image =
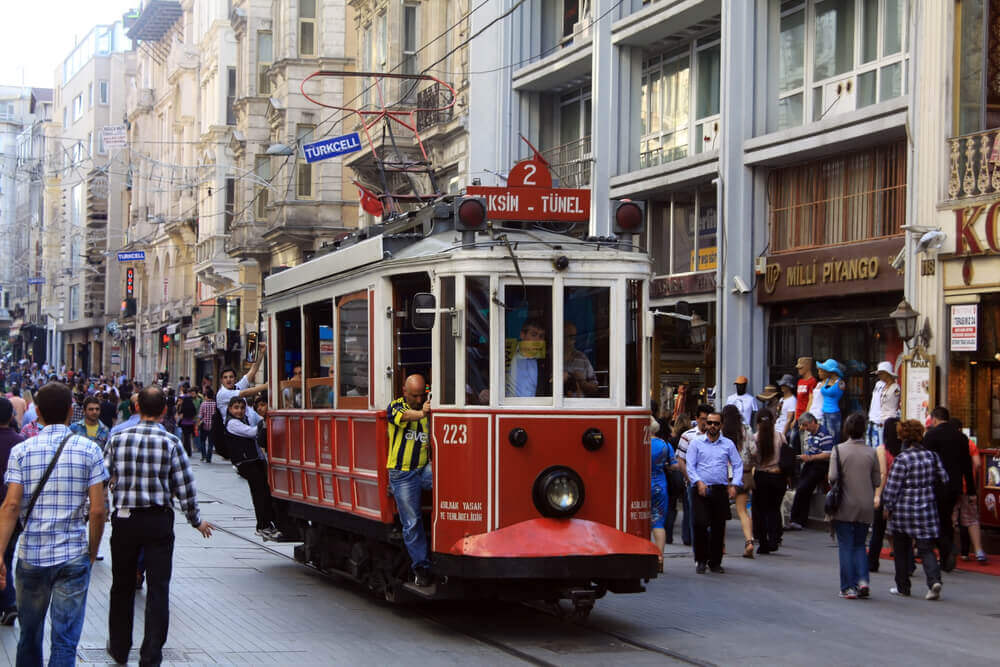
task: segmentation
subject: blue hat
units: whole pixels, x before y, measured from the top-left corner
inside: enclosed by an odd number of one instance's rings
[[[842,376],[842,373],[840,369],[840,366],[836,360],[830,358],[816,367],[823,370],[829,373],[834,373],[838,375],[838,376]]]

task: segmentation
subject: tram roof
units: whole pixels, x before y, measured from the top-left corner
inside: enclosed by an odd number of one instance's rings
[[[527,259],[542,253],[548,258],[553,252],[574,253],[591,251],[604,253],[608,258],[638,260],[646,255],[633,252],[630,245],[613,237],[580,238],[546,229],[539,224],[530,228],[505,227],[495,223],[490,231],[475,234],[472,244],[463,243],[462,233],[449,227],[434,225],[430,234],[424,235],[410,232],[394,234],[377,234],[322,254],[302,264],[265,278],[265,295],[273,295],[341,274],[346,274],[376,263],[467,255],[472,256],[502,247],[506,258],[508,251],[507,246],[520,257]]]

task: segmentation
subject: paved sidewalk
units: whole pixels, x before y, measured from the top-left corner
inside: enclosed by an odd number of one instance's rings
[[[495,664],[511,662],[510,656],[464,637],[437,633],[432,644],[414,645],[413,637],[428,635],[426,620],[397,612],[348,584],[340,585],[280,555],[292,555],[293,544],[264,543],[254,535],[255,524],[247,485],[225,461],[194,465],[202,511],[207,520],[238,535],[218,531],[207,541],[177,513],[169,637],[164,650],[165,664],[281,664],[312,665],[338,663],[434,662],[438,664]],[[110,563],[110,523],[101,550],[106,559],[94,564],[85,625],[78,653],[79,664],[112,664],[105,651],[111,574]],[[18,627],[0,627],[0,664],[14,664]],[[138,648],[142,641],[145,592],[137,592],[135,630],[130,665],[138,661]]]

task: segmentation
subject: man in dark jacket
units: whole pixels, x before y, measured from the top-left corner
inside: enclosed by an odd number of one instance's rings
[[[939,405],[931,413],[931,427],[924,436],[923,445],[926,449],[936,452],[940,458],[949,478],[948,483],[935,491],[940,520],[940,527],[938,543],[942,561],[942,569],[947,572],[955,568],[956,556],[952,518],[954,508],[962,492],[962,480],[966,481],[966,488],[975,493],[975,483],[972,472],[972,463],[965,435],[949,423],[950,415],[948,409]]]

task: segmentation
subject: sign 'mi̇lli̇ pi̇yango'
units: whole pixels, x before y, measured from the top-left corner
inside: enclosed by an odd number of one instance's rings
[[[590,189],[553,188],[547,162],[537,153],[534,158],[517,163],[509,173],[506,187],[471,186],[466,188],[466,194],[486,197],[488,217],[493,220],[589,222],[590,210]]]

